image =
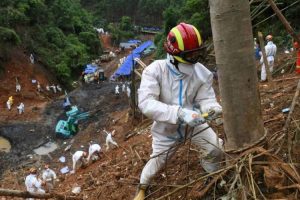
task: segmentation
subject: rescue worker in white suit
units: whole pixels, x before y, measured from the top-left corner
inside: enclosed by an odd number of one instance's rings
[[[56,174],[53,170],[49,168],[49,164],[45,164],[44,168],[45,168],[42,174],[42,178],[46,185],[47,191],[50,192],[53,190],[56,178],[57,178]]]
[[[110,146],[110,144],[115,145],[117,147],[119,147],[117,143],[117,142],[114,141],[112,137],[115,135],[115,130],[114,130],[111,132],[109,132],[104,129],[103,131],[107,134],[106,139],[106,151],[108,151]]]
[[[90,141],[89,146],[89,154],[87,158],[88,163],[91,158],[92,158],[92,161],[94,161],[100,158],[101,156],[101,146],[98,144],[92,144]],[[97,157],[96,158],[96,153],[99,156]]]
[[[25,179],[25,183],[27,191],[31,193],[40,194],[44,194],[45,192],[46,191],[42,189],[42,185],[46,184],[45,183],[37,177],[37,170],[36,168],[32,168],[30,169],[30,173]],[[33,200],[33,198],[29,198],[26,200]]]
[[[83,166],[86,165],[86,161],[87,153],[84,151],[79,151],[81,150],[77,151],[72,155],[73,169],[71,172],[71,173],[75,173],[76,171],[76,163],[78,162],[82,162],[80,163],[82,167]]]
[[[273,43],[273,39],[272,35],[267,35],[266,37],[267,45],[265,46],[265,50],[269,67],[271,73],[273,70],[274,64],[274,60],[277,50],[277,46]],[[261,51],[260,53],[261,56],[260,61],[261,65],[262,63],[261,74],[261,82],[266,81],[267,76],[266,71],[265,65],[263,61],[263,57]]]
[[[166,42],[164,46],[167,53],[167,59],[155,61],[146,68],[143,72],[141,83],[138,92],[138,101],[140,110],[148,117],[154,120],[151,130],[152,136],[152,153],[149,160],[141,172],[139,191],[134,200],[143,200],[145,197],[145,191],[151,180],[155,175],[164,165],[169,156],[175,153],[176,149],[171,147],[177,144],[183,142],[184,138],[193,136],[190,141],[206,154],[200,162],[205,171],[212,172],[219,169],[219,163],[222,159],[221,141],[213,130],[207,124],[199,112],[193,110],[194,107],[199,107],[202,113],[213,111],[216,116],[222,114],[222,109],[217,101],[212,87],[213,75],[208,69],[198,62],[202,43],[200,34],[196,28],[189,24],[181,23],[169,31]],[[193,132],[185,136],[185,129],[186,125],[194,127]],[[202,131],[200,134],[195,134]]]

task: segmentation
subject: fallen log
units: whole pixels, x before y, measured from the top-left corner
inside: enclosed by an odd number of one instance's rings
[[[68,196],[60,194],[52,193],[39,194],[27,192],[28,191],[14,190],[0,188],[0,196],[8,196],[15,197],[30,198],[43,199],[47,199],[52,198],[58,200],[81,200],[84,198],[80,197]]]

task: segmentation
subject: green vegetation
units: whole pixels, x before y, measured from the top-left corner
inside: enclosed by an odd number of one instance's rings
[[[117,44],[122,41],[134,37],[134,29],[131,20],[131,18],[127,16],[123,16],[120,21],[120,23],[111,23],[108,25],[108,29],[112,37],[111,37],[113,42],[116,44]]]
[[[79,0],[2,0],[0,3],[0,24],[4,27],[0,27],[0,40],[2,56],[0,60],[6,60],[10,53],[8,49],[21,44],[23,48],[27,49],[29,53],[34,53],[38,61],[45,65],[49,69],[54,72],[59,80],[64,83],[69,83],[72,78],[72,73],[80,71],[83,65],[100,54],[102,52],[101,45],[92,25],[92,17],[81,5]]]
[[[175,25],[182,21],[193,24],[199,29],[204,40],[211,37],[210,21],[208,0],[133,0],[131,1],[123,0],[9,0],[0,0],[0,61],[6,61],[10,57],[13,48],[18,46],[27,50],[28,54],[33,52],[39,62],[43,64],[49,69],[54,72],[60,81],[67,83],[72,79],[72,75],[78,73],[84,64],[99,56],[102,52],[102,48],[96,33],[92,27],[102,28],[110,32],[115,45],[124,40],[131,38],[138,37],[140,27],[146,26],[161,27],[163,32],[155,36],[155,42],[158,47],[157,53],[157,57],[164,57],[163,44],[167,34]],[[274,13],[272,9],[265,4],[261,8],[257,13],[260,15],[253,15],[254,35],[259,30],[266,34],[273,34],[276,42],[285,41],[282,43],[287,43],[287,33],[278,18],[275,16],[263,22],[262,21]],[[298,11],[300,8],[300,3],[291,6],[296,0],[278,0],[277,3],[280,9],[290,6],[283,13],[297,31],[300,31],[300,15]],[[260,5],[260,2],[251,4],[251,13]]]

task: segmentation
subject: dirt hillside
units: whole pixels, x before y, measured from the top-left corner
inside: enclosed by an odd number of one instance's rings
[[[72,103],[76,104],[84,111],[94,111],[93,115],[87,120],[80,123],[80,131],[74,138],[70,151],[63,150],[70,144],[73,139],[61,140],[54,137],[53,127],[58,119],[65,116],[61,107],[62,98],[57,95],[52,95],[48,98],[40,99],[38,95],[34,95],[28,103],[42,107],[36,111],[32,111],[26,116],[19,116],[8,111],[1,118],[1,123],[8,123],[0,127],[0,135],[7,137],[12,141],[13,148],[10,154],[1,154],[2,177],[0,183],[1,188],[25,190],[24,179],[30,166],[41,167],[43,163],[50,162],[51,167],[58,173],[59,178],[54,191],[66,195],[72,195],[72,187],[81,186],[80,196],[84,199],[102,199],[129,200],[134,197],[140,174],[151,153],[150,121],[140,116],[133,120],[128,104],[128,99],[124,93],[119,98],[114,95],[114,88],[117,83],[104,82],[99,84],[85,84],[70,93]],[[281,110],[290,106],[300,76],[292,73],[287,69],[283,72],[276,73],[273,88],[267,83],[258,83],[261,96],[263,118],[265,126],[268,130],[268,138],[282,129],[288,115]],[[187,141],[170,160],[165,167],[155,178],[147,193],[147,199],[155,199],[205,174],[199,163],[197,150]],[[71,168],[71,154],[80,149],[87,150],[88,142],[92,140],[101,144],[104,153],[102,158],[83,169],[79,169],[77,173],[64,175],[58,172],[61,168],[67,165]],[[46,141],[53,140],[59,144],[59,149],[44,156],[29,158],[28,155],[32,154],[32,148]],[[109,131],[116,130],[115,139],[120,147],[105,151],[105,139],[104,128]],[[170,199],[193,199],[191,187],[173,194]],[[288,194],[266,189],[265,194],[270,199],[279,198],[283,198]],[[220,137],[224,139],[223,127],[212,122],[211,125]],[[282,54],[276,65],[277,70],[287,62],[286,55]],[[1,78],[13,91],[14,83],[7,75]],[[211,195],[221,196],[224,191],[221,189],[207,195],[209,200]],[[300,119],[299,105],[293,113],[293,119]],[[198,191],[206,185],[204,180],[197,185]],[[63,155],[67,159],[66,163],[62,163],[58,160]],[[299,151],[295,145],[294,156],[299,158]],[[34,92],[32,85],[28,83],[28,91]],[[10,95],[9,91],[3,89],[1,94]],[[117,61],[115,60],[105,66],[114,66]],[[51,80],[41,78],[41,82],[46,83]],[[15,70],[14,73],[24,74],[24,71]],[[218,90],[217,80],[214,88]],[[21,148],[15,148],[24,143]],[[18,163],[18,167],[11,167],[16,166],[14,162]],[[6,101],[3,96],[2,102]],[[10,135],[15,135],[12,139]]]

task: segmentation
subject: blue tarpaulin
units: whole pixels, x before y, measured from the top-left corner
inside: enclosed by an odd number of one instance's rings
[[[89,74],[94,73],[97,69],[99,67],[95,66],[97,65],[87,64],[85,69],[84,72],[85,74]]]
[[[149,40],[150,41],[147,41],[142,44],[135,49],[133,50],[133,54],[140,54],[147,48],[153,44],[153,42]]]
[[[141,40],[128,40],[127,43],[132,43],[136,44],[141,43]]]
[[[136,61],[135,63],[134,58],[139,58],[141,57],[141,53],[147,48],[152,45],[153,45],[153,42],[149,40],[145,42],[138,47],[132,51],[132,53],[128,55],[123,63],[117,70],[114,74],[115,74],[115,76],[125,75],[129,75],[131,74],[131,70],[134,62],[135,65]]]

